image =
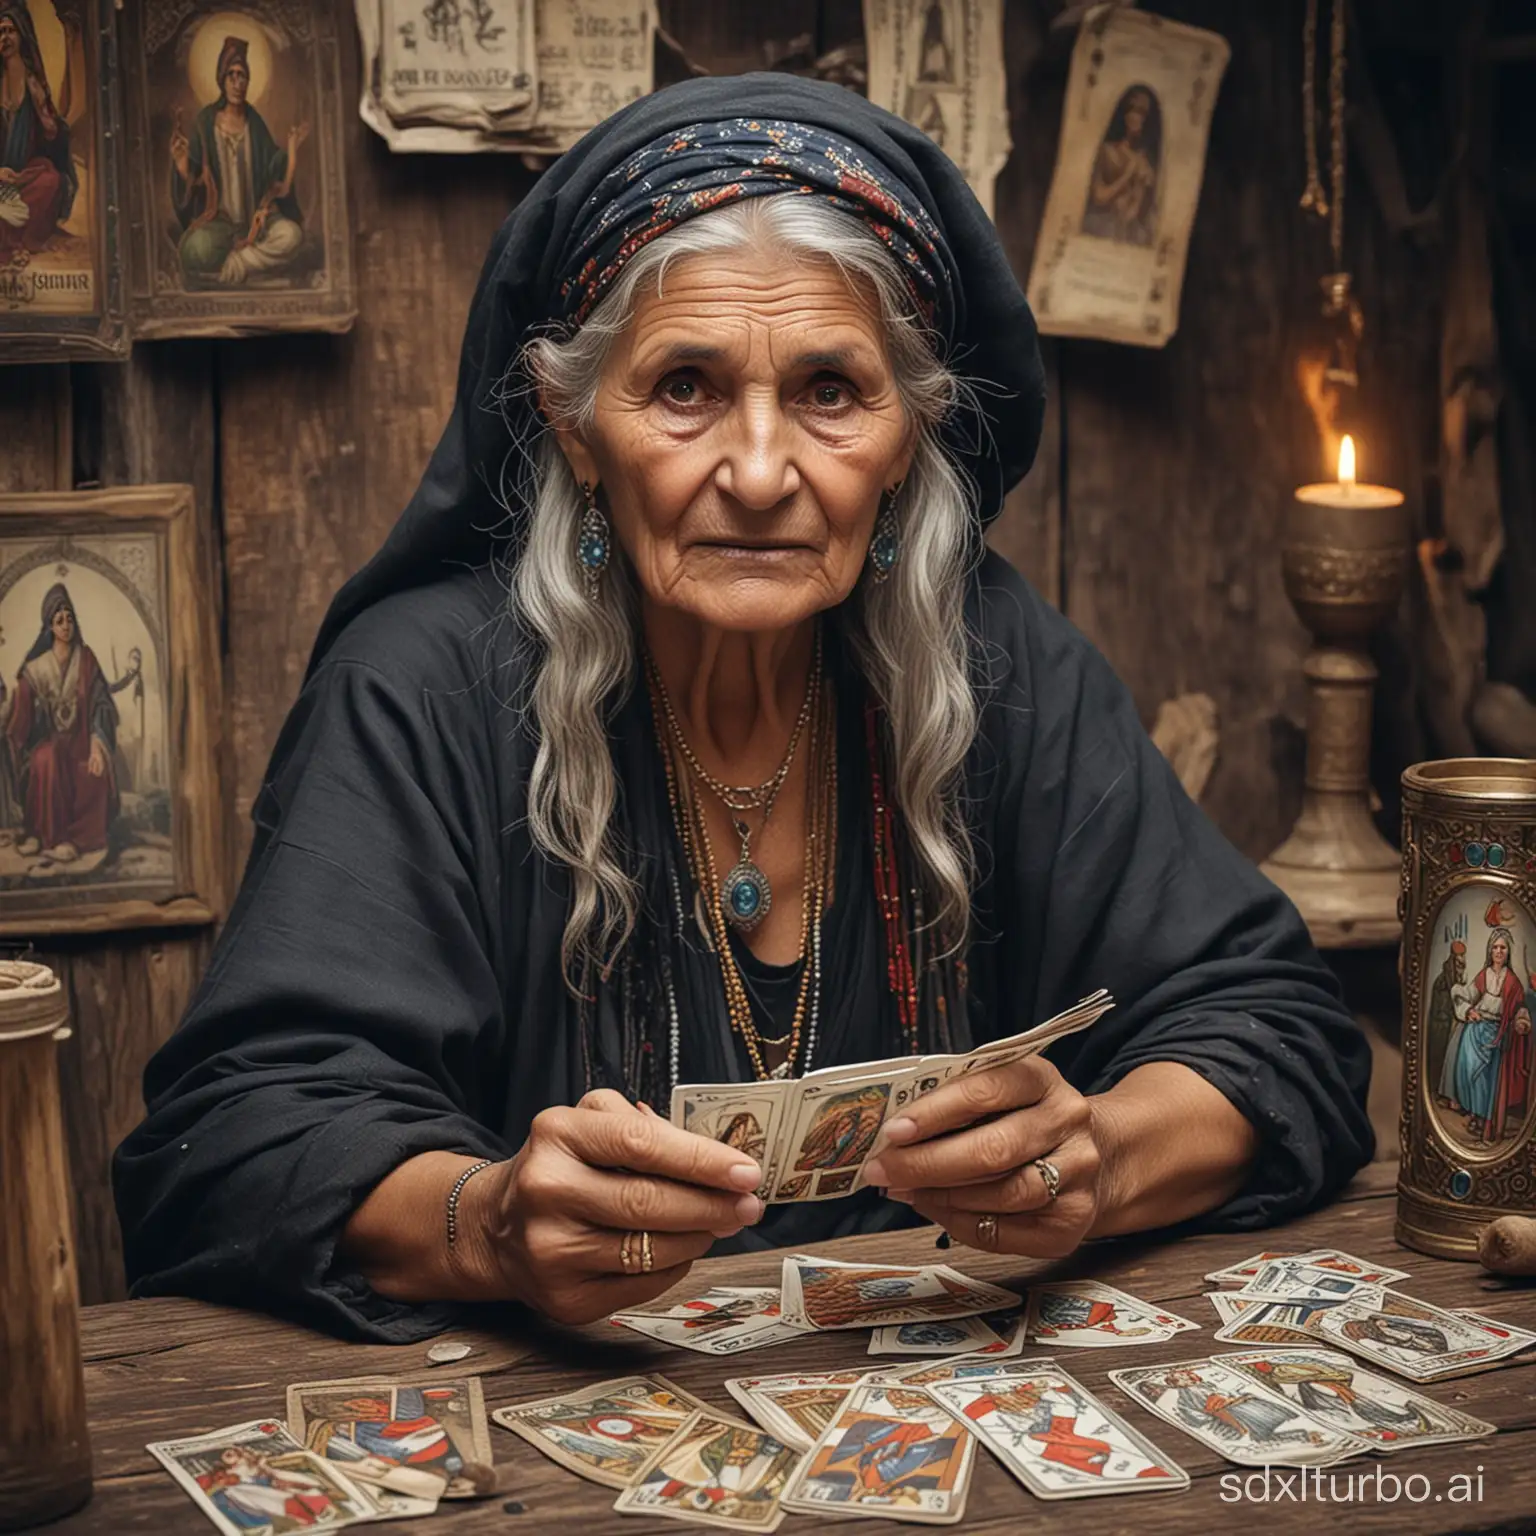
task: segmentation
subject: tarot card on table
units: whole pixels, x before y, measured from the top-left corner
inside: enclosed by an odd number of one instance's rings
[[[1377,1266],[1341,1250],[1324,1248],[1293,1254],[1277,1251],[1264,1251],[1236,1264],[1207,1274],[1203,1278],[1217,1284],[1245,1284],[1253,1279],[1266,1264],[1275,1261],[1304,1262],[1365,1284],[1389,1284],[1407,1277],[1406,1273],[1386,1266]]]
[[[907,1267],[852,1264],[794,1254],[783,1261],[782,1282],[784,1320],[797,1327],[822,1330],[888,1326],[977,1315],[1019,1303],[1021,1298],[1012,1292],[971,1279],[946,1266]]]
[[[1389,1452],[1423,1444],[1471,1439],[1495,1433],[1493,1425],[1446,1406],[1362,1367],[1349,1356],[1322,1349],[1299,1348],[1248,1351],[1215,1356],[1215,1361],[1241,1371],[1315,1417],[1371,1442],[1378,1451]]]
[[[303,1447],[278,1420],[257,1420],[188,1439],[153,1443],[146,1447],[226,1536],[247,1536],[252,1530],[275,1536],[308,1531],[321,1524],[332,1527],[385,1517],[388,1512],[365,1488],[351,1481],[340,1466]]]
[[[859,1386],[801,1462],[783,1497],[784,1508],[813,1513],[875,1516],[922,1523],[955,1523],[962,1519],[974,1455],[975,1439],[925,1391],[875,1381]]]
[[[1006,1339],[981,1316],[948,1319],[936,1319],[874,1328],[868,1352],[872,1355],[928,1355],[951,1356],[958,1353],[990,1351],[996,1354],[1017,1353],[1023,1346],[1023,1329],[1014,1326]]]
[[[1331,1267],[1295,1257],[1267,1260],[1236,1294],[1257,1299],[1285,1301],[1337,1302],[1359,1296],[1364,1291],[1379,1291],[1380,1284],[1340,1272]]]
[[[1030,1374],[1017,1370],[934,1383],[926,1390],[974,1433],[1030,1492],[1044,1499],[1181,1489],[1189,1485],[1188,1475],[1066,1373],[1046,1362],[1037,1362]]]
[[[1107,1285],[1084,1281],[1030,1286],[1025,1334],[1029,1342],[1078,1347],[1117,1347],[1128,1344],[1162,1343],[1199,1325]]]
[[[437,1371],[417,1377],[352,1379],[294,1384],[287,1391],[289,1429],[309,1448],[346,1467],[354,1479],[378,1482],[387,1489],[399,1482],[398,1473],[431,1474],[446,1485],[443,1498],[475,1497],[476,1484],[466,1470],[469,1465],[489,1467],[493,1459],[479,1378],[446,1378]]]
[[[684,1422],[670,1439],[657,1448],[636,1479],[614,1502],[616,1512],[660,1515],[732,1530],[772,1532],[781,1521],[780,1496],[797,1462],[798,1452],[767,1434],[717,1414],[702,1411]]]
[[[850,1391],[862,1381],[866,1373],[860,1368],[825,1372],[797,1373],[727,1379],[724,1387],[752,1419],[777,1438],[799,1450],[808,1450],[842,1407]]]
[[[1318,1338],[1420,1382],[1461,1374],[1513,1354],[1524,1346],[1511,1336],[1499,1339],[1483,1325],[1390,1289],[1362,1295],[1328,1310],[1316,1323]]]
[[[1214,1335],[1215,1340],[1253,1345],[1285,1345],[1314,1343],[1318,1337],[1317,1324],[1319,1318],[1338,1304],[1333,1302],[1278,1302],[1258,1300],[1246,1301],[1236,1296],[1227,1298],[1227,1304],[1235,1309],[1233,1314]]]
[[[695,1411],[713,1412],[708,1405],[659,1375],[636,1375],[603,1382],[581,1390],[496,1409],[491,1416],[494,1422],[524,1438],[555,1462],[596,1483],[615,1488],[628,1487],[659,1445],[669,1439]]]
[[[900,1385],[928,1388],[937,1383],[1003,1376],[1026,1375],[1055,1366],[1050,1357],[1040,1356],[1024,1359],[1001,1359],[976,1352],[932,1362],[923,1361],[877,1368],[870,1373],[873,1379]]]
[[[803,1330],[787,1323],[781,1315],[779,1290],[769,1287],[749,1288],[713,1287],[699,1296],[656,1311],[629,1311],[614,1314],[609,1321],[667,1344],[708,1354],[725,1355],[785,1342],[799,1336]]]
[[[1219,1360],[1195,1359],[1176,1363],[1112,1370],[1109,1379],[1143,1406],[1230,1461],[1243,1466],[1280,1465],[1304,1467],[1329,1464],[1371,1448],[1366,1440],[1330,1425],[1254,1381],[1252,1377]]]

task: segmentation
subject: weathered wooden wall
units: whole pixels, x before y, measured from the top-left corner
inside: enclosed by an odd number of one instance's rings
[[[1296,670],[1305,639],[1280,590],[1275,533],[1291,485],[1319,475],[1318,446],[1291,375],[1326,248],[1299,224],[1301,0],[1158,0],[1156,10],[1224,32],[1234,51],[1221,94],[1177,337],[1162,353],[1081,343],[1047,344],[1053,399],[1040,461],[999,522],[994,541],[1101,644],[1131,686],[1148,721],[1161,700],[1189,689],[1211,693],[1221,712],[1221,755],[1206,804],[1244,851],[1260,857],[1280,838],[1299,800],[1301,699]],[[532,179],[513,157],[394,157],[355,120],[346,139],[360,318],[350,336],[141,345],[127,367],[0,371],[0,489],[175,480],[194,484],[223,623],[226,713],[222,763],[231,869],[248,847],[247,817],[272,742],[301,679],[310,641],[332,592],[379,544],[420,472],[450,405],[463,320],[489,236]],[[75,1005],[75,1035],[63,1057],[87,1302],[122,1294],[121,1250],[106,1181],[109,1152],[140,1114],[139,1078],[145,1058],[173,1027],[208,957],[212,936],[143,934],[51,944],[44,957],[64,971]],[[1384,238],[1362,196],[1352,234],[1365,275],[1370,327],[1363,364],[1383,407],[1367,430],[1371,470],[1419,494],[1420,464],[1435,448],[1404,436],[1433,380],[1434,306],[1414,257]],[[1049,0],[1009,0],[1007,50],[1014,156],[998,181],[997,222],[1022,280],[1051,172],[1070,38],[1048,31]],[[824,50],[858,36],[859,0],[783,0],[771,7],[706,0],[661,0],[662,23],[695,63],[718,73],[754,67],[802,32]],[[358,60],[349,56],[345,96],[355,100]]]

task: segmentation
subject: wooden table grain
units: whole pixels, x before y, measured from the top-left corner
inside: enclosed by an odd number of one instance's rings
[[[1327,1209],[1268,1233],[1096,1244],[1053,1266],[962,1249],[935,1254],[931,1229],[842,1240],[817,1250],[843,1259],[889,1262],[947,1260],[971,1275],[1001,1283],[1093,1277],[1159,1302],[1199,1323],[1202,1329],[1155,1348],[1045,1349],[1191,1471],[1192,1487],[1179,1494],[1042,1502],[1031,1497],[985,1452],[978,1455],[963,1531],[1155,1535],[1193,1532],[1294,1533],[1333,1523],[1343,1531],[1401,1536],[1536,1532],[1536,1356],[1423,1390],[1500,1426],[1496,1437],[1346,1464],[1347,1471],[1422,1476],[1412,1487],[1424,1499],[1373,1497],[1342,1506],[1273,1492],[1268,1503],[1224,1499],[1223,1473],[1246,1475],[1128,1400],[1106,1377],[1116,1367],[1192,1357],[1227,1347],[1210,1341],[1218,1319],[1203,1297],[1205,1273],[1264,1247],[1295,1251],[1334,1245],[1410,1272],[1402,1288],[1440,1305],[1473,1307],[1536,1329],[1536,1287],[1402,1250],[1393,1241],[1392,1169],[1377,1164]],[[147,1441],[186,1436],[283,1411],[289,1381],[421,1370],[426,1347],[343,1344],[290,1323],[202,1303],[168,1299],[93,1307],[84,1312],[84,1350],[97,1488],[91,1505],[47,1529],[58,1536],[198,1536],[212,1527],[144,1450]],[[641,1368],[658,1369],[722,1409],[735,1407],[721,1384],[726,1375],[879,1363],[866,1355],[867,1331],[814,1335],[787,1345],[724,1360],[662,1346],[608,1325],[566,1331],[509,1314],[451,1335],[473,1343],[474,1354],[442,1372],[480,1375],[488,1410]],[[613,1492],[578,1479],[495,1425],[491,1427],[502,1493],[475,1503],[448,1504],[418,1528],[431,1536],[481,1536],[580,1530],[586,1536],[658,1536],[686,1529],[675,1521],[614,1515]],[[715,1259],[697,1265],[680,1295],[710,1283],[775,1284],[780,1257],[770,1254]],[[786,1536],[816,1530],[816,1518],[790,1514],[781,1527]],[[1459,1473],[1481,1496],[1458,1504],[1448,1492]]]

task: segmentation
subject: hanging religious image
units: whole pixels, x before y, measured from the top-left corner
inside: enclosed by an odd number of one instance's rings
[[[1453,890],[1434,920],[1428,963],[1423,1039],[1425,1083],[1436,1121],[1448,1137],[1470,1154],[1499,1155],[1519,1140],[1536,1105],[1532,1093],[1532,1017],[1536,1010],[1536,924],[1523,906],[1499,887],[1475,881]]]
[[[128,235],[133,330],[138,337],[229,336],[272,330],[347,330],[355,314],[343,166],[338,41],[332,8],[291,0],[147,0],[124,11],[125,96],[132,168]]]
[[[216,912],[218,804],[210,732],[217,699],[212,601],[196,570],[191,488],[141,487],[126,490],[0,497],[0,934],[28,934],[212,920]]]
[[[1080,29],[1071,64],[1055,168],[1027,288],[1041,332],[1160,347],[1175,333],[1188,246],[1203,177],[1211,115],[1231,49],[1220,36],[1140,11],[1104,6],[1090,12]]]
[[[1136,85],[1124,91],[1099,147],[1079,229],[1083,234],[1135,246],[1150,247],[1155,240],[1161,146],[1161,107],[1155,92],[1148,86]]]
[[[0,0],[0,360],[7,362],[121,356],[127,352],[117,222],[120,132],[115,83],[113,0]]]
[[[990,216],[993,204],[993,183],[1011,150],[1003,56],[1002,0],[864,0],[863,13],[868,56],[868,99],[902,117],[925,133],[953,160]]]

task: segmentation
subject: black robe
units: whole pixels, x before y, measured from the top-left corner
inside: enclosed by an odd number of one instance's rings
[[[364,1196],[402,1160],[434,1148],[499,1158],[518,1147],[540,1108],[575,1101],[589,1084],[636,1081],[634,1017],[656,1018],[644,991],[601,988],[592,1026],[563,983],[559,955],[570,884],[533,844],[524,818],[533,745],[519,710],[531,654],[506,617],[502,581],[526,537],[534,393],[507,376],[529,335],[560,316],[571,278],[638,246],[642,230],[605,221],[615,189],[673,220],[705,212],[770,172],[741,137],[781,126],[782,191],[803,192],[789,146],[809,124],[843,167],[839,205],[879,227],[893,197],[919,201],[932,277],[935,346],[977,386],[973,410],[952,412],[942,438],[973,495],[979,533],[1035,455],[1045,389],[1032,316],[994,229],[952,162],[923,133],[840,87],[773,73],[681,82],[615,113],[545,171],[496,236],[473,301],[452,415],[419,488],[383,549],[337,594],[253,812],[257,834],[242,890],[190,1015],[146,1071],[147,1118],[118,1151],[114,1180],[134,1295],[187,1294],[301,1312],[322,1325],[376,1339],[411,1340],[446,1324],[448,1309],[389,1302],[333,1260],[339,1233]],[[980,720],[963,791],[978,858],[967,1007],[949,1021],[957,1046],[1021,1030],[1103,985],[1119,1006],[1087,1033],[1057,1044],[1050,1057],[1083,1092],[1102,1091],[1143,1061],[1181,1061],[1216,1085],[1257,1127],[1262,1145],[1246,1186],[1209,1223],[1258,1228],[1324,1199],[1370,1155],[1367,1048],[1292,908],[1190,803],[1142,730],[1130,698],[1097,652],[1000,560],[989,556],[971,579],[968,602]],[[840,718],[836,898],[826,917],[818,1067],[899,1052],[873,884],[862,687],[836,643],[828,652]],[[644,688],[617,702],[610,735],[622,792],[621,827],[654,918],[681,862]],[[682,922],[648,953],[677,987],[681,1081],[741,1079],[748,1067],[728,1024],[717,962]],[[848,1200],[776,1207],[737,1244],[787,1244],[912,1222],[912,1211],[867,1191]],[[711,167],[719,174],[707,196],[671,196],[666,178]],[[656,153],[689,125],[702,125],[688,154]]]
[[[345,628],[309,681],[285,728],[255,813],[259,836],[242,892],[194,1008],[147,1072],[148,1119],[121,1148],[114,1173],[133,1295],[182,1294],[303,1312],[322,1326],[399,1342],[447,1325],[449,1310],[387,1301],[333,1261],[339,1231],[367,1192],[405,1158],[434,1148],[498,1158],[517,1148],[541,1107],[576,1101],[588,1083],[559,968],[567,879],[534,848],[524,820],[532,741],[510,707],[520,665],[498,585],[488,574],[461,573],[379,601]],[[1297,1213],[1329,1195],[1371,1155],[1364,1105],[1370,1053],[1292,907],[1191,803],[1143,730],[1129,696],[1098,652],[994,555],[972,581],[982,718],[966,786],[982,864],[970,961],[972,1037],[1012,1034],[1104,985],[1119,1005],[1089,1031],[1057,1044],[1049,1056],[1082,1092],[1101,1092],[1144,1061],[1180,1061],[1218,1087],[1256,1125],[1262,1146],[1247,1184],[1207,1224],[1252,1229]],[[828,1031],[818,1066],[889,1053],[880,1010],[858,1004],[884,990],[878,944],[839,931],[828,970],[845,977],[846,1017]],[[773,1208],[755,1238],[792,1244],[907,1222],[911,1213],[870,1193],[852,1200]],[[684,1024],[683,1080],[743,1075],[722,1009]],[[856,773],[843,774],[839,835],[846,860],[865,857]],[[621,728],[616,752],[656,755],[648,728]]]

